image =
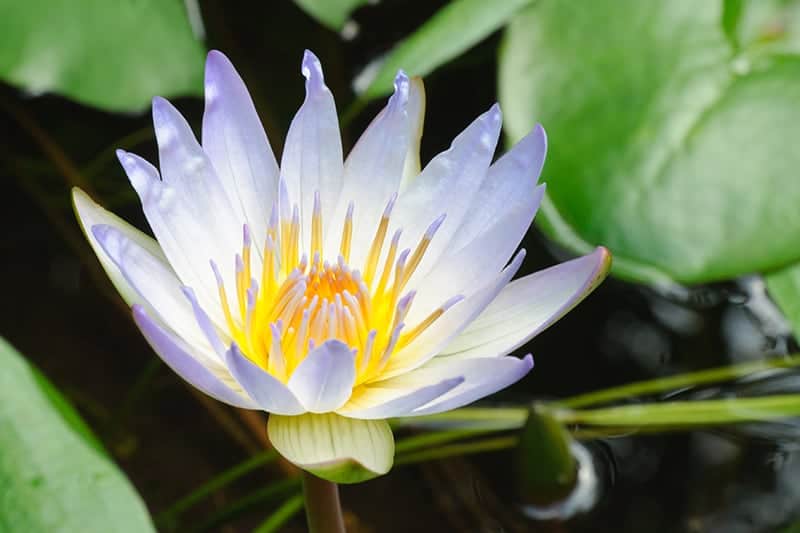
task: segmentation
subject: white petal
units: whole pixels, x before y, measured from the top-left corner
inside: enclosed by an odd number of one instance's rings
[[[499,218],[509,211],[531,211],[531,204],[535,202],[537,184],[544,162],[547,144],[545,130],[538,124],[532,132],[522,139],[490,167],[486,178],[475,197],[469,212],[453,240],[452,247],[458,249],[466,245],[490,227],[497,224]],[[508,228],[509,232],[514,234],[510,239],[518,238],[518,243],[524,236],[527,226],[522,229],[522,234],[517,235],[520,228]]]
[[[520,267],[525,255],[525,250],[521,250],[507,267],[491,282],[449,309],[430,326],[407,346],[400,350],[391,357],[385,370],[381,374],[381,379],[386,379],[409,371],[422,365],[436,355],[446,346],[484,310],[508,283]]]
[[[436,266],[416,285],[417,295],[407,320],[412,323],[422,319],[435,309],[438,304],[454,293],[463,293],[476,286],[482,286],[492,280],[503,267],[517,248],[530,225],[543,197],[545,188],[541,185],[528,194],[526,200],[510,204],[509,209],[498,216],[467,244],[452,251],[446,251]]]
[[[343,406],[350,397],[355,379],[355,354],[349,347],[340,341],[333,340],[326,342],[310,351],[294,371],[288,383],[289,388],[308,412],[321,413],[334,411]]]
[[[262,245],[260,236],[266,235],[266,228],[271,208],[277,194],[278,166],[246,86],[227,57],[213,49],[207,56],[205,75],[205,108],[202,127],[202,146],[213,165],[231,204],[240,204],[248,223],[256,238],[254,243],[259,249]]]
[[[234,342],[226,355],[226,361],[228,368],[238,383],[255,401],[260,408],[268,412],[283,415],[299,415],[306,411],[292,393],[284,384],[253,363],[239,350],[238,346]]]
[[[418,379],[432,381],[456,374],[465,378],[463,383],[426,405],[415,410],[413,416],[437,413],[461,407],[503,389],[521,379],[533,368],[533,358],[528,355],[521,359],[514,357],[501,357],[477,358],[465,360],[435,359],[409,374],[419,374]]]
[[[199,253],[205,257],[198,267],[208,270],[208,262],[211,258],[218,264],[227,287],[234,283],[234,257],[242,248],[242,229],[246,221],[240,204],[231,203],[207,156],[199,144],[185,119],[169,102],[162,98],[153,98],[153,120],[158,143],[161,174],[165,184],[174,190],[185,210],[183,217],[173,220],[179,224],[189,226],[203,237],[198,241],[185,241],[183,245],[199,248]],[[260,260],[255,269],[260,269]]]
[[[387,380],[363,385],[355,389],[351,398],[337,413],[349,417],[363,419],[383,419],[409,415],[414,409],[424,406],[462,383],[465,378],[458,376],[448,376],[438,380],[415,379],[420,376],[411,376],[417,371],[413,371]]]
[[[306,97],[290,126],[286,139],[280,167],[280,175],[287,188],[289,201],[299,206],[302,229],[300,250],[307,250],[310,242],[314,198],[316,191],[320,192],[323,221],[330,221],[341,189],[343,170],[343,156],[337,115],[333,96],[325,84],[319,60],[311,52],[305,51],[301,70],[306,80]],[[324,227],[331,226],[324,223]]]
[[[442,253],[447,249],[451,240],[466,215],[476,193],[483,182],[492,159],[500,130],[501,120],[500,108],[496,105],[479,117],[454,139],[450,149],[436,156],[398,199],[392,218],[393,227],[404,229],[399,248],[414,248],[431,223],[442,215],[447,215],[429,246],[422,261],[410,282],[410,286],[414,287],[414,280],[420,279],[437,261]]]
[[[195,387],[217,400],[239,407],[250,409],[257,409],[256,405],[237,385],[224,367],[202,362],[193,349],[173,333],[150,318],[141,306],[135,304],[132,309],[134,320],[150,345],[164,361],[169,366],[182,378]]]
[[[424,118],[426,106],[426,96],[423,81],[420,77],[413,77],[410,81],[410,85],[409,98],[407,106],[408,114],[411,120],[410,126],[411,132],[411,139],[404,165],[403,174],[399,189],[401,193],[407,189],[411,182],[415,180],[419,175],[421,170],[420,155],[420,148],[424,125]]]
[[[442,351],[442,356],[465,358],[507,354],[525,343],[564,315],[581,301],[604,279],[610,267],[610,255],[605,248],[599,247],[593,253],[552,267],[519,279],[509,284],[472,324],[468,327]]]
[[[172,268],[184,284],[194,288],[204,306],[218,323],[224,320],[219,307],[216,283],[208,261],[212,258],[207,244],[211,239],[196,222],[196,218],[186,200],[179,195],[173,187],[161,181],[157,169],[140,157],[118,149],[117,155],[141,201],[147,220]],[[224,263],[232,263],[234,255],[230,255],[231,260]]]
[[[105,252],[112,260],[130,285],[138,294],[138,300],[146,302],[154,311],[159,319],[206,359],[215,360],[214,351],[196,322],[191,306],[182,293],[180,283],[174,273],[168,266],[145,250],[114,227],[106,225],[96,225],[91,228],[93,234]]]
[[[72,188],[73,206],[82,229],[86,237],[104,269],[115,287],[129,306],[138,300],[136,291],[124,278],[118,267],[105,252],[90,229],[96,225],[108,225],[116,228],[127,237],[149,252],[154,257],[166,265],[167,261],[158,243],[151,237],[143,233],[96,203],[83,191],[78,188]]]
[[[345,163],[342,189],[335,214],[333,227],[341,227],[350,202],[354,204],[351,264],[360,266],[364,261],[384,207],[398,189],[409,148],[413,140],[412,121],[407,109],[411,87],[408,77],[401,71],[395,79],[395,91],[386,106],[376,117],[364,132],[349,154]],[[328,256],[336,257],[342,234],[333,232],[327,236]]]

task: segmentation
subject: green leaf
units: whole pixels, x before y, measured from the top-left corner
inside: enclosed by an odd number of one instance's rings
[[[417,29],[413,34],[402,41],[385,57],[367,66],[355,82],[356,90],[363,88],[362,99],[372,99],[391,92],[394,77],[399,69],[404,69],[410,76],[423,76],[467,50],[501,27],[522,7],[532,0],[505,0],[501,2],[494,2],[483,0],[454,0],[441,9]]]
[[[286,459],[299,467],[327,480],[339,483],[357,483],[385,474],[391,469],[394,457],[394,441],[391,429],[385,420],[364,420],[348,418],[332,413],[317,414],[307,413],[299,416],[283,416],[271,414],[268,420],[268,435],[275,449]]]
[[[549,195],[536,221],[549,236],[577,252],[587,252],[599,243],[608,247],[615,256],[613,272],[624,278],[658,284],[708,282],[780,267],[800,259],[800,181],[796,176],[800,155],[795,145],[800,135],[800,61],[796,55],[737,54],[724,29],[722,1],[601,0],[579,4],[554,0],[540,0],[517,15],[508,27],[500,52],[499,86],[509,140],[522,138],[539,120],[548,131],[550,147],[544,173]],[[728,17],[727,30],[737,32],[742,23]]]
[[[348,20],[350,13],[359,7],[368,3],[371,0],[295,0],[295,3],[322,24],[334,30],[340,30]]]
[[[114,111],[137,111],[149,106],[152,96],[200,95],[202,90],[204,46],[194,37],[182,2],[178,0],[127,0],[123,1],[91,0],[76,2],[69,0],[0,0],[0,18],[3,29],[0,33],[0,78],[31,93],[55,92],[86,104]]]
[[[0,470],[0,533],[31,532],[98,533],[155,532],[143,503],[126,478],[109,459],[78,415],[61,395],[6,342],[0,338]]]

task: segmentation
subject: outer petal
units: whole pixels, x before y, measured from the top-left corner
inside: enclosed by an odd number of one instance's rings
[[[429,403],[464,382],[464,377],[447,377],[437,381],[417,379],[416,370],[387,380],[363,385],[355,389],[351,398],[345,406],[337,411],[341,415],[354,418],[365,419],[383,419],[407,415],[417,408]]]
[[[265,235],[270,211],[277,194],[278,166],[246,86],[226,56],[212,49],[207,58],[205,76],[205,109],[202,128],[203,149],[210,159],[231,204],[241,206],[248,224],[256,236]],[[254,243],[258,248],[262,245],[260,237]]]
[[[336,410],[343,406],[350,397],[355,379],[355,354],[349,347],[340,341],[333,340],[326,342],[310,351],[293,373],[288,383],[289,388],[308,411],[314,413],[322,413]]]
[[[408,113],[409,92],[413,89],[408,78],[401,70],[394,81],[395,91],[386,106],[376,117],[364,132],[349,154],[345,163],[343,184],[334,219],[336,228],[343,219],[351,201],[354,205],[351,264],[361,265],[364,261],[384,207],[398,189],[409,147],[413,143],[412,120]],[[328,256],[335,257],[338,251],[341,235],[337,233],[328,234]]]
[[[205,360],[214,358],[212,348],[199,328],[189,303],[181,292],[179,281],[171,269],[115,228],[107,225],[94,225],[92,229],[92,234],[115,264],[126,280],[139,296],[137,300],[147,302],[162,322],[175,332],[185,341],[194,347]]]
[[[183,283],[194,288],[204,304],[218,303],[216,282],[208,262],[212,257],[209,250],[204,245],[210,238],[196,222],[196,216],[191,208],[173,187],[161,181],[157,169],[139,156],[118,150],[117,155],[141,201],[144,212],[153,231],[171,266]],[[217,321],[225,320],[218,312],[214,317]],[[214,309],[213,305],[205,305],[209,309]]]
[[[536,185],[544,163],[547,146],[546,134],[541,125],[537,125],[531,132],[514,146],[489,168],[487,177],[476,195],[469,212],[469,216],[465,218],[452,243],[453,249],[458,249],[467,244],[490,228],[498,224],[498,217],[510,211],[519,211],[530,212],[537,189]],[[510,239],[520,241],[529,227],[525,226],[520,233],[520,227],[506,228],[509,232],[514,234]]]
[[[72,188],[73,206],[82,229],[86,237],[104,269],[117,290],[129,305],[136,301],[137,295],[136,291],[125,279],[118,267],[105,252],[91,230],[93,226],[102,224],[116,227],[120,232],[147,251],[156,259],[167,265],[167,261],[157,242],[151,237],[143,233],[112,213],[106,210],[92,200],[85,192],[78,188]]]
[[[435,359],[410,374],[419,374],[418,379],[432,381],[449,375],[458,374],[464,377],[464,383],[426,405],[415,410],[412,416],[432,414],[458,408],[498,391],[514,383],[524,377],[533,367],[533,358],[528,355],[521,359],[514,357],[501,357],[477,358],[466,360]]]
[[[184,241],[183,245],[198,248],[198,253],[206,258],[198,266],[207,271],[208,259],[214,259],[220,268],[227,286],[234,285],[234,258],[236,253],[241,251],[242,239],[242,228],[246,220],[241,205],[231,203],[209,159],[197,141],[189,125],[183,117],[169,102],[162,98],[153,98],[153,120],[158,143],[161,174],[165,184],[172,188],[185,206],[185,216],[173,219],[176,224],[188,226],[203,237],[198,241]],[[260,262],[255,268],[260,268]]]
[[[565,314],[587,296],[607,275],[611,262],[611,256],[605,248],[599,247],[592,253],[516,280],[508,285],[477,319],[443,350],[442,355],[455,356],[462,358],[507,354],[529,340]]]
[[[462,247],[445,253],[438,263],[417,285],[417,296],[408,318],[409,322],[423,319],[433,311],[438,303],[454,292],[463,293],[476,286],[480,287],[491,281],[508,261],[521,242],[534,217],[544,195],[545,187],[542,185],[527,194],[527,198],[510,204],[507,211],[499,214],[492,223],[485,226],[483,231]]]
[[[320,193],[323,220],[330,220],[341,190],[343,170],[343,156],[337,115],[333,96],[325,84],[321,65],[313,53],[306,51],[302,62],[302,72],[306,80],[306,98],[292,121],[287,135],[280,167],[281,178],[287,189],[289,201],[299,205],[301,225],[301,250],[307,250],[310,240],[314,199],[316,191]]]
[[[416,179],[419,174],[421,169],[420,156],[420,148],[424,125],[424,118],[426,106],[426,97],[423,80],[419,77],[413,77],[410,81],[411,84],[407,108],[409,117],[411,121],[410,125],[411,131],[411,143],[409,144],[404,166],[402,179],[400,185],[400,193],[404,192],[408,187],[412,181]]]
[[[248,409],[257,409],[256,404],[245,395],[233,389],[234,384],[224,369],[203,365],[192,353],[192,349],[176,336],[151,319],[140,305],[134,305],[132,309],[135,322],[151,346],[170,368],[186,381],[206,394],[218,400],[231,405]]]
[[[225,356],[228,368],[236,380],[247,393],[253,398],[260,408],[268,412],[284,415],[298,415],[306,411],[291,391],[281,382],[253,363],[239,350],[238,346],[234,342]]]
[[[387,473],[392,466],[394,455],[394,438],[386,420],[361,420],[343,417],[334,413],[318,414],[309,414],[293,417],[270,415],[267,428],[270,440],[275,448],[284,458],[322,478],[339,483],[356,483]]]
[[[412,287],[438,260],[464,219],[476,193],[483,182],[494,152],[501,126],[500,108],[496,105],[479,117],[454,139],[450,149],[436,156],[426,167],[421,174],[398,199],[392,219],[394,229],[403,228],[403,235],[400,242],[400,249],[415,246],[430,224],[442,214],[446,214],[446,218],[437,232],[410,282]]]
[[[390,358],[388,365],[381,375],[384,379],[398,375],[419,367],[436,355],[472,322],[495,298],[515,274],[521,265],[526,253],[522,249],[507,267],[491,282],[448,310],[417,338]]]

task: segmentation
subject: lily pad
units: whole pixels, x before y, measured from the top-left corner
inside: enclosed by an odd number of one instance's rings
[[[615,255],[614,272],[621,277],[649,283],[703,283],[776,268],[800,260],[800,182],[797,178],[800,156],[795,146],[800,134],[800,57],[791,54],[739,48],[730,37],[746,8],[725,12],[721,1],[602,0],[578,4],[553,0],[540,0],[518,14],[507,28],[500,54],[500,97],[510,141],[518,140],[539,121],[548,129],[550,148],[543,178],[548,184],[548,196],[537,220],[541,228],[556,241],[577,252],[585,252],[602,243]]]
[[[113,463],[80,417],[64,398],[41,374],[32,367],[8,344],[0,337],[0,470],[0,533],[38,532],[69,533],[144,533],[155,531],[144,504],[127,479]]]
[[[183,2],[176,0],[85,0],[78,2],[67,0],[0,0],[0,79],[34,94],[51,92],[63,95],[82,103],[113,111],[138,111],[148,107],[153,96],[202,95],[203,70],[205,51],[204,46],[193,34]]]

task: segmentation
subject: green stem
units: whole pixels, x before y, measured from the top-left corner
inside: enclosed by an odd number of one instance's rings
[[[395,446],[395,453],[399,455],[406,454],[422,449],[427,449],[435,445],[441,445],[450,443],[459,440],[472,437],[478,437],[492,432],[492,430],[485,431],[469,429],[461,430],[439,431],[410,436],[398,441]]]
[[[345,533],[344,523],[339,498],[338,488],[335,483],[319,478],[310,473],[303,471],[303,489],[309,533]]]
[[[413,453],[408,453],[396,456],[395,465],[401,465],[417,463],[431,460],[442,459],[449,457],[466,455],[500,450],[512,448],[517,445],[519,438],[515,436],[500,437],[484,439],[472,442],[452,444]]]
[[[588,406],[608,403],[619,400],[646,395],[661,393],[676,390],[681,388],[721,382],[748,376],[761,371],[784,368],[791,368],[800,365],[800,354],[786,357],[771,359],[715,368],[633,383],[583,394],[555,402],[559,406],[574,409]]]

